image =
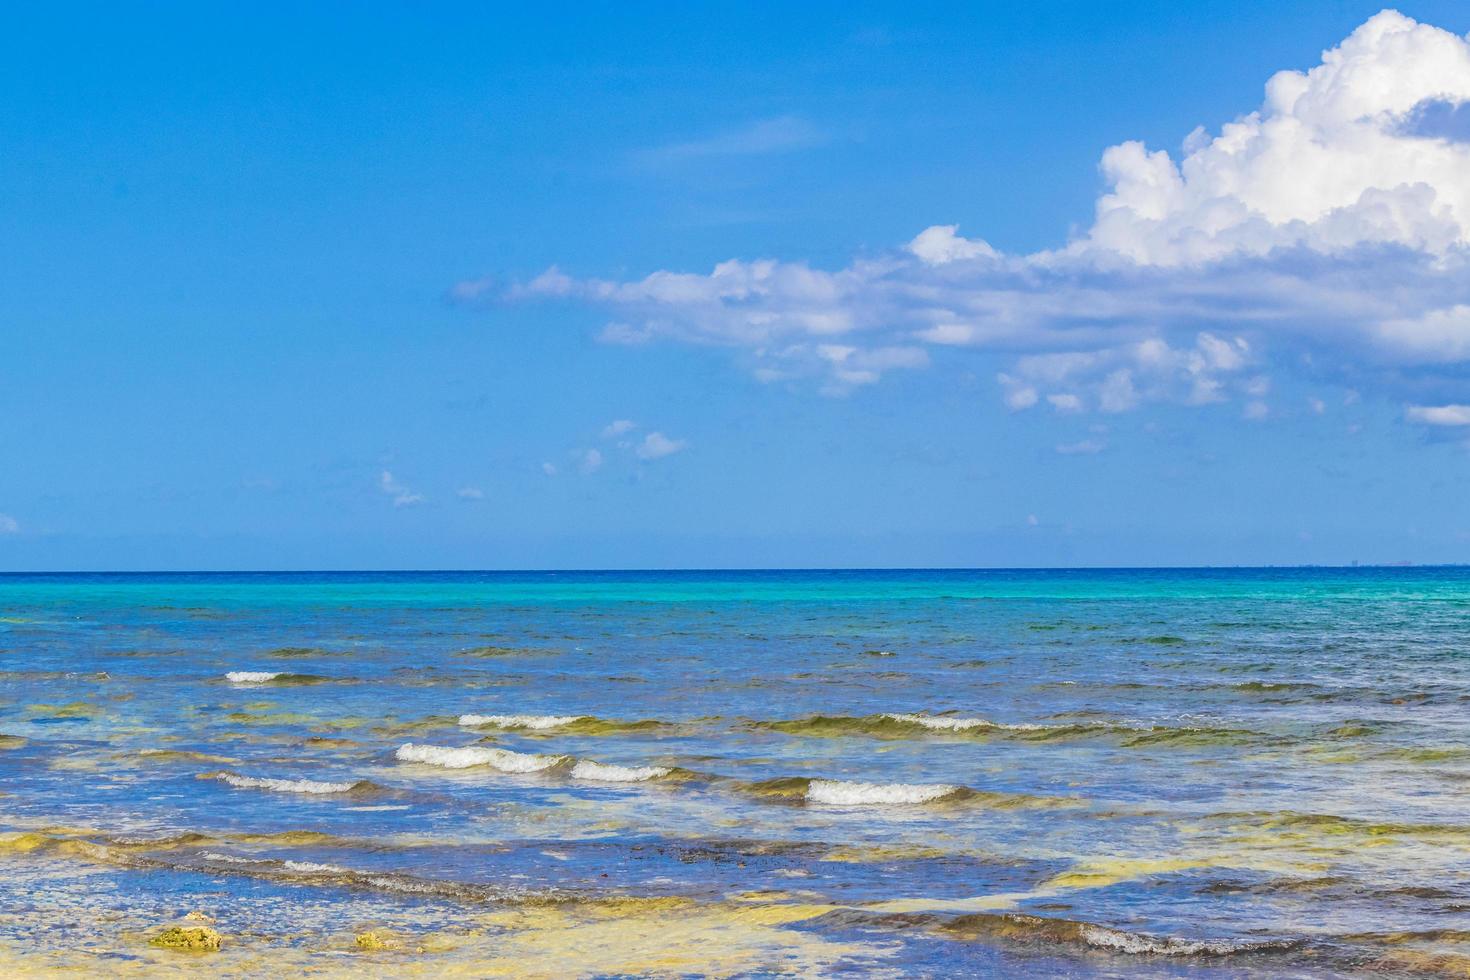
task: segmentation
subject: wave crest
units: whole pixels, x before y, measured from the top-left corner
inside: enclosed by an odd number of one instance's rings
[[[332,782],[302,779],[289,779],[245,776],[229,772],[220,772],[212,776],[236,788],[264,789],[274,791],[318,795],[345,793],[375,788],[373,784],[365,780],[359,780],[351,782]]]
[[[820,737],[841,737],[860,736],[895,739],[947,734],[971,738],[1002,739],[1041,742],[1105,739],[1129,748],[1176,745],[1180,747],[1270,742],[1273,737],[1250,730],[1213,726],[1185,726],[1107,721],[1062,721],[1050,724],[997,722],[984,719],[910,713],[886,713],[869,716],[837,716],[817,715],[797,719],[755,722],[756,727],[797,735]]]
[[[579,760],[570,771],[572,778],[606,782],[639,782],[666,777],[673,772],[672,768],[663,766],[650,766],[628,767],[585,760]]]
[[[461,769],[485,766],[507,773],[528,773],[544,771],[562,764],[570,758],[563,755],[549,755],[513,752],[509,750],[479,746],[451,747],[406,743],[395,752],[395,759],[406,762],[415,762],[450,769]]]
[[[980,913],[960,917],[946,924],[943,930],[968,938],[989,938],[1045,944],[1050,947],[1065,944],[1123,954],[1174,957],[1222,957],[1239,954],[1278,952],[1295,948],[1301,944],[1299,940],[1282,938],[1260,939],[1191,939],[1132,932],[1086,922],[1016,913]]]
[[[230,671],[224,675],[227,682],[238,685],[260,685],[264,684],[281,685],[308,685],[328,682],[330,678],[319,675],[287,672],[257,671]]]
[[[811,803],[842,806],[860,806],[917,805],[955,797],[966,792],[964,787],[954,784],[934,784],[876,783],[852,781],[812,779],[807,786],[806,800]]]
[[[563,716],[518,714],[506,715],[491,715],[465,714],[458,719],[458,725],[466,727],[495,727],[505,729],[524,729],[538,731],[564,727],[580,720],[587,716]]]

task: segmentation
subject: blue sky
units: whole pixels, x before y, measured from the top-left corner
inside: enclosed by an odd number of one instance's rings
[[[1378,4],[1276,2],[1213,6],[1163,4],[641,6],[633,10],[352,5],[327,10],[62,7],[13,12],[0,46],[0,569],[1022,565],[1464,561],[1470,556],[1470,231],[1470,10],[1461,3],[1413,3],[1378,18]]]

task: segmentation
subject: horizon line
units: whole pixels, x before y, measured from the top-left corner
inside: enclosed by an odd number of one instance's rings
[[[1226,564],[1102,565],[1052,566],[1039,565],[997,566],[938,565],[934,566],[744,566],[518,568],[232,568],[0,570],[0,577],[108,575],[136,576],[160,575],[341,575],[482,574],[486,575],[585,574],[689,574],[730,573],[989,572],[1172,571],[1318,569],[1329,570],[1448,569],[1470,568],[1470,562],[1397,562]]]

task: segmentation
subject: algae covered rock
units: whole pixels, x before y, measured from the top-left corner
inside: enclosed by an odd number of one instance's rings
[[[166,929],[149,940],[149,944],[155,947],[167,949],[203,952],[216,952],[221,948],[222,938],[219,932],[207,926],[174,926]]]
[[[378,951],[395,949],[399,948],[399,943],[389,935],[379,930],[368,930],[356,934],[355,939],[356,946],[361,950],[368,951]]]

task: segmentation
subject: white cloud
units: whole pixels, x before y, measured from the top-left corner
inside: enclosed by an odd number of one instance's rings
[[[636,428],[636,424],[632,420],[620,419],[611,422],[603,428],[601,434],[603,438],[608,439],[614,438],[627,433]]]
[[[1071,443],[1059,444],[1054,448],[1057,453],[1065,455],[1087,455],[1101,453],[1106,447],[1106,443],[1095,439],[1087,439]]]
[[[1411,421],[1434,426],[1470,426],[1470,405],[1456,404],[1449,404],[1440,406],[1409,406],[1406,412],[1407,418]]]
[[[481,488],[469,486],[459,488],[456,492],[457,496],[462,500],[469,501],[478,501],[484,499],[485,494]]]
[[[1325,414],[1327,406],[1324,400],[1312,396],[1307,399],[1308,408],[1315,414],[1320,415]]]
[[[541,465],[541,469],[544,475],[551,477],[558,475],[558,469],[556,465],[550,462],[543,462]]]
[[[647,434],[635,451],[638,458],[646,460],[654,460],[666,457],[681,451],[687,448],[687,441],[672,439],[660,432],[654,431]]]
[[[1136,141],[1116,145],[1103,154],[1102,171],[1111,190],[1098,201],[1095,226],[1073,249],[1103,249],[1149,265],[1174,265],[1216,260],[1232,254],[1263,254],[1278,247],[1305,246],[1324,254],[1384,242],[1438,254],[1470,242],[1470,144],[1421,137],[1404,126],[1416,110],[1432,102],[1470,102],[1470,45],[1458,36],[1387,10],[1363,24],[1310,71],[1280,71],[1267,82],[1262,107],[1225,125],[1214,138],[1197,129],[1179,162]]]
[[[17,520],[8,514],[0,513],[0,535],[18,534],[20,530],[20,526]]]
[[[389,470],[383,470],[380,474],[379,485],[381,491],[392,498],[393,507],[403,507],[415,505],[424,501],[425,497],[405,486],[395,478]]]
[[[755,377],[766,382],[812,379],[825,393],[842,394],[877,382],[894,369],[924,369],[932,351],[983,350],[1011,360],[998,378],[1006,407],[1021,412],[1045,400],[1105,412],[1124,412],[1151,401],[1204,405],[1238,399],[1247,418],[1261,415],[1272,364],[1301,364],[1295,355],[1312,352],[1317,370],[1362,378],[1390,394],[1413,391],[1451,399],[1470,389],[1470,141],[1445,131],[1441,117],[1470,105],[1470,41],[1387,10],[1366,22],[1307,71],[1283,70],[1266,81],[1263,103],[1212,132],[1196,129],[1177,157],[1136,142],[1122,142],[1101,154],[1105,191],[1097,200],[1092,225],[1059,248],[1028,255],[1008,255],[948,224],[923,229],[905,247],[827,272],[798,261],[730,259],[706,274],[663,270],[629,281],[572,278],[555,267],[507,293],[512,299],[570,299],[606,310],[612,318],[602,339],[622,343],[671,341],[735,349]],[[732,152],[740,141],[685,144],[685,153]]]
[[[999,258],[999,254],[987,243],[981,240],[966,239],[957,234],[958,225],[931,226],[908,243],[907,250],[925,263],[931,265],[942,265],[957,261]]]
[[[578,455],[578,468],[584,475],[593,473],[603,465],[603,455],[596,447],[582,451]]]
[[[1039,391],[1048,391],[1046,399],[1057,411],[1079,412],[1091,405],[1108,414],[1129,411],[1145,400],[1201,404],[1222,400],[1232,388],[1256,395],[1262,379],[1237,380],[1239,373],[1252,364],[1249,345],[1241,338],[1226,340],[1202,331],[1189,346],[1173,347],[1161,340],[1152,339],[1096,351],[1073,351],[1028,355],[1019,358],[1009,372],[998,375],[1007,405],[1017,411],[1037,403]]]

